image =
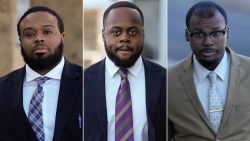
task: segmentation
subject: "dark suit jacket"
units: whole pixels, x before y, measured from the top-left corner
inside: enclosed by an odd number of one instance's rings
[[[168,94],[168,109],[169,127],[168,129],[169,133],[169,137],[173,138],[177,141],[246,141],[250,141],[250,93],[250,58],[242,56],[236,53],[227,47],[226,50],[228,52],[231,59],[229,79],[228,89],[227,93],[227,97],[220,126],[217,135],[213,130],[208,118],[198,97],[193,79],[193,63],[191,55],[186,58],[174,66],[170,68],[168,73],[169,77]]]
[[[0,136],[0,141],[37,141],[36,137],[24,111],[23,106],[23,84],[25,73],[25,67],[21,68],[8,74],[0,79]],[[58,100],[54,133],[53,141],[82,141],[82,128],[80,128],[79,117],[82,116],[82,75],[83,71],[82,67],[72,64],[65,60],[65,64],[63,69]]]
[[[84,129],[84,141],[107,141],[107,114],[105,92],[105,60],[103,60],[93,65],[84,71]],[[148,126],[148,133],[149,141],[166,141],[166,69],[152,62],[143,59],[144,66],[145,70],[146,94],[146,103]]]

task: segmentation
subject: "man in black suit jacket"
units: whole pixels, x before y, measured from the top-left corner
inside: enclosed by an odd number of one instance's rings
[[[107,57],[101,61],[91,66],[84,71],[84,141],[114,141],[119,134],[115,130],[115,116],[116,96],[120,83],[120,77],[118,73],[119,68],[126,68],[128,71],[128,80],[130,84],[133,118],[133,134],[129,133],[123,138],[126,140],[145,141],[166,141],[166,69],[157,64],[144,59],[141,55],[144,38],[144,21],[142,12],[137,6],[129,2],[123,2],[118,2],[112,5],[105,11],[103,19],[103,28],[102,33]]]
[[[32,7],[24,13],[17,25],[19,37],[21,44],[21,52],[26,64],[23,68],[19,69],[8,74],[0,79],[0,133],[0,140],[3,141],[82,141],[82,74],[83,70],[80,66],[73,64],[68,61],[63,56],[64,28],[62,19],[55,11],[46,7]],[[31,112],[32,107],[31,104],[35,94],[43,94],[43,100],[41,105],[37,105],[42,107],[42,111],[35,110],[35,112],[40,112],[37,117],[39,117],[42,122],[37,128],[44,133],[39,137],[37,130],[33,129],[36,124],[36,120],[30,118],[33,112]],[[48,79],[42,86],[42,92],[37,92],[38,88],[37,89],[38,83],[34,80],[41,77],[47,77]]]

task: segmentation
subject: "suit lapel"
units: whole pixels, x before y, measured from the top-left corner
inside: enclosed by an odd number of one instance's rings
[[[106,105],[105,86],[105,60],[106,59],[102,60],[95,70],[94,69],[90,77],[91,79],[88,80],[89,88],[89,89],[91,92],[92,96],[91,96],[94,102],[95,110],[97,114],[99,124],[105,141],[107,138],[107,112]]]
[[[241,79],[240,64],[239,60],[238,60],[236,55],[233,51],[228,48],[226,48],[231,57],[230,73],[229,77],[229,81],[227,93],[227,97],[222,119],[220,127],[220,130],[224,125],[225,124],[231,110],[233,105],[233,101],[235,100],[236,93],[239,86],[240,80]]]
[[[54,133],[53,141],[57,141],[60,140],[60,136],[61,136],[65,127],[66,123],[70,117],[71,110],[73,105],[77,99],[79,93],[82,93],[81,84],[82,86],[82,74],[81,74],[72,67],[72,64],[67,61],[65,61],[65,63],[61,79],[58,102],[57,107],[56,119]]]
[[[201,118],[208,127],[212,130],[213,130],[212,126],[211,126],[206,114],[200,101],[197,93],[196,90],[194,83],[193,76],[193,68],[192,55],[190,55],[184,65],[183,72],[181,76],[182,82],[186,91],[187,96],[188,96],[192,103],[194,108],[198,113],[201,117]]]
[[[23,108],[23,84],[25,73],[25,67],[22,68],[16,72],[15,76],[13,76],[7,86],[5,91],[7,96],[10,103],[10,107],[11,111],[14,116],[13,116],[18,122],[23,129],[22,132],[26,134],[31,140],[36,140],[36,137],[34,132],[33,131],[32,127],[31,127],[27,117]]]
[[[154,126],[152,120],[155,114],[158,100],[159,102],[159,97],[162,83],[161,85],[160,83],[162,79],[161,76],[161,75],[158,70],[154,67],[147,61],[143,59],[144,67],[145,71],[146,95],[146,107],[147,111],[148,129],[148,140],[152,141],[155,140],[155,133]]]
[[[150,65],[147,61],[143,59],[145,71],[145,75],[146,91],[146,101],[147,111],[149,115],[147,116],[152,117],[153,117],[154,113],[157,103],[160,92],[160,88],[161,84],[154,82],[161,82],[161,76],[156,69],[151,67]]]

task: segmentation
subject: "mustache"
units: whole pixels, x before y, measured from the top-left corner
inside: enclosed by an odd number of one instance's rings
[[[131,51],[135,50],[131,47],[127,45],[121,45],[123,46],[119,46],[118,49],[117,47],[115,51],[121,50],[126,51]]]
[[[212,52],[217,50],[213,48],[205,48],[199,51],[202,52]]]
[[[47,45],[46,45],[42,43],[36,43],[38,44],[34,44],[32,47],[34,48],[31,50],[35,51],[33,50],[42,49],[47,49],[48,48]]]

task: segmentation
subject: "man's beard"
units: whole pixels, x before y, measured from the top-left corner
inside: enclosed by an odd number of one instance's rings
[[[59,45],[57,47],[54,53],[53,54],[49,54],[47,57],[43,57],[41,53],[41,56],[37,55],[37,57],[32,57],[27,55],[24,50],[22,44],[21,45],[21,53],[26,64],[28,64],[30,68],[31,68],[36,71],[50,70],[54,68],[61,60],[63,53],[63,47],[64,45],[62,41],[61,41]]]
[[[109,50],[107,46],[106,41],[104,41],[105,48],[107,55],[112,62],[114,62],[115,65],[119,67],[122,67],[127,68],[132,67],[140,56],[143,50],[143,48],[141,45],[140,49],[135,52],[135,54],[133,54],[130,58],[126,60],[122,60],[118,57],[110,50]]]

